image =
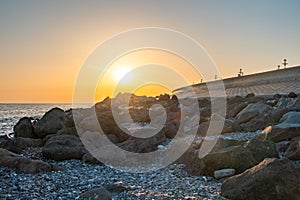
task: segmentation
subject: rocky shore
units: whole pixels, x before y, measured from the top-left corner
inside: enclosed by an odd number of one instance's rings
[[[40,120],[32,121],[29,116],[21,119],[14,127],[14,138],[0,137],[0,153],[1,199],[300,199],[300,96],[292,92],[287,95],[257,96],[250,94],[244,97],[237,96],[226,99],[226,115],[211,109],[211,99],[207,98],[198,99],[200,118],[195,125],[195,116],[189,116],[187,125],[181,129],[182,115],[187,112],[179,102],[176,96],[162,95],[158,97],[143,97],[127,94],[120,94],[113,99],[108,98],[88,109],[73,109],[65,111],[58,108],[54,108],[47,112]],[[166,147],[179,131],[187,134],[196,127],[197,134],[191,145],[183,155],[170,165],[165,168],[156,171],[145,173],[132,173],[115,169],[109,166],[104,165],[89,152],[80,140],[79,135],[97,136],[102,134],[119,147],[127,151],[135,153],[145,153],[157,151]],[[129,112],[134,123],[146,125],[151,122],[151,115],[159,116],[163,113],[158,109],[153,110],[153,105],[158,104],[166,110],[166,120],[161,129],[155,136],[144,139],[128,135],[124,127],[119,127],[114,119],[111,103],[118,102],[118,112],[121,114],[125,100],[129,98]],[[220,135],[207,137],[208,126],[217,121],[224,121],[224,125]],[[202,146],[210,142],[216,142],[212,150],[205,157],[200,156]],[[95,120],[101,126],[102,132],[95,124]],[[180,145],[183,139],[177,137],[177,141]],[[189,98],[184,100],[189,103]]]

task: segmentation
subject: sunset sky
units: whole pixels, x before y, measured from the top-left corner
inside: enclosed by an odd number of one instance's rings
[[[132,29],[146,27],[162,27],[176,30],[189,36],[203,46],[217,66],[222,78],[235,76],[241,67],[246,74],[276,69],[283,59],[287,58],[290,66],[300,65],[300,11],[300,0],[242,0],[178,1],[174,0],[158,1],[105,1],[97,0],[83,1],[76,0],[50,1],[28,0],[24,1],[10,0],[0,0],[0,103],[17,102],[33,103],[40,102],[72,102],[72,94],[75,80],[80,69],[85,60],[96,46],[116,34]],[[107,73],[106,88],[103,95],[95,95],[97,100],[113,93],[109,88],[113,87],[134,63],[142,64],[147,62],[146,54],[155,57],[161,63],[165,63],[171,67],[185,69],[188,65],[184,61],[161,52],[144,51],[146,52],[137,52],[135,56],[141,58],[138,62],[133,55],[119,60],[120,64],[112,67],[116,67]],[[201,79],[188,69],[185,73],[189,83],[196,82]],[[164,79],[168,78],[169,73],[162,71],[155,73],[153,72],[146,76]],[[145,88],[140,90],[140,95],[145,91],[150,95],[154,95]]]

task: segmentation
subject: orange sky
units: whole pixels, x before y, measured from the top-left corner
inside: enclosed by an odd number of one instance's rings
[[[0,6],[0,103],[17,102],[31,103],[40,102],[72,102],[74,82],[82,64],[96,46],[111,36],[130,29],[153,26],[169,28],[180,31],[192,37],[205,48],[217,66],[222,78],[235,76],[241,67],[246,74],[275,69],[281,63],[283,58],[287,58],[290,65],[299,65],[300,28],[298,24],[300,15],[297,9],[300,5],[299,1],[290,0],[288,4],[284,1],[245,1],[239,2],[231,0],[226,1],[192,1],[188,4],[182,1],[146,2],[135,1],[113,2],[92,1],[88,2],[67,0],[62,2],[51,1],[43,2],[29,0],[25,2],[1,1]],[[181,73],[191,74],[186,76],[190,83],[199,81],[199,77],[193,77],[191,71],[184,71],[184,64],[176,58],[170,58],[170,55],[158,53],[159,62],[165,62],[170,67],[181,68]],[[108,85],[104,95],[95,95],[97,100],[110,93],[109,88],[116,84],[116,80],[106,80]],[[134,65],[135,59],[129,57],[128,66]],[[140,63],[151,62],[144,57]],[[181,84],[174,81],[171,85],[175,86]],[[151,55],[151,52],[144,52],[145,55]],[[168,73],[163,77],[167,78]]]

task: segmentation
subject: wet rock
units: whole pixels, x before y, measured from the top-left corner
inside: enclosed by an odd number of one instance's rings
[[[4,149],[0,149],[0,166],[10,168],[22,173],[28,173],[33,174],[43,172],[48,172],[59,169],[59,167],[52,164],[49,164],[40,160],[31,160],[27,158],[21,157],[20,155],[16,154]]]
[[[38,138],[43,138],[47,136],[47,135],[56,134],[57,132],[58,131],[64,127],[65,120],[65,114],[63,110],[59,108],[53,108],[44,115],[41,120],[40,120],[35,124],[34,129],[35,133],[37,134]]]
[[[31,122],[30,118],[26,117],[23,118],[22,117],[14,127],[13,129],[14,131],[15,137],[32,138],[37,138],[37,135],[35,134],[33,126]]]
[[[300,174],[299,169],[295,168],[292,162],[287,159],[283,159],[269,158],[271,159],[266,159],[259,164],[247,170],[243,173],[229,178],[225,180],[221,187],[221,194],[225,197],[233,200],[246,199],[252,200],[259,199],[270,199],[279,200],[288,199],[295,200],[300,198]]]
[[[71,135],[54,135],[48,139],[42,150],[43,155],[47,158],[58,161],[73,159],[81,159],[82,157],[85,153],[85,149],[79,138],[75,136]]]

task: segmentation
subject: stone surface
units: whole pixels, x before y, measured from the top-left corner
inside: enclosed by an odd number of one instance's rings
[[[294,112],[289,112],[283,115],[279,122],[279,123],[281,123],[276,126],[282,128],[293,127],[300,127],[300,112],[296,112],[292,111]]]
[[[293,141],[289,146],[285,153],[285,156],[290,159],[293,160],[300,160],[300,139],[298,136],[297,140]]]
[[[266,158],[278,158],[278,153],[276,149],[276,145],[272,142],[268,141],[261,141],[257,139],[253,139],[249,141],[248,141],[244,144],[244,148],[249,149],[251,152],[253,156],[253,157],[256,161],[258,163],[265,159]]]
[[[260,115],[261,114],[263,114],[270,110],[270,106],[267,105],[259,102],[260,103],[255,103],[247,105],[243,110],[236,115],[237,122],[241,124],[244,123],[248,122],[254,118]]]
[[[240,146],[233,146],[231,147],[230,147],[211,152],[203,158],[194,161],[195,167],[191,174],[198,175],[202,174],[203,175],[213,175],[214,171],[227,168],[231,168],[235,169],[237,173],[240,173],[244,171],[249,168],[253,167],[255,165],[256,161],[253,157],[251,152],[247,149],[244,148]]]
[[[281,200],[287,199],[292,200],[296,200],[300,198],[300,173],[299,169],[295,168],[292,162],[287,159],[279,159],[274,158],[270,159],[266,159],[259,164],[241,174],[226,179],[222,185],[221,190],[222,196],[226,197],[233,200],[247,199],[248,200],[264,199]]]
[[[256,137],[260,140],[268,140],[274,142],[279,142],[289,140],[295,137],[296,137],[300,136],[300,127],[293,127],[281,128],[277,126],[268,126],[270,127],[266,127],[262,132],[263,133],[259,135]]]
[[[220,170],[214,171],[214,177],[217,179],[223,178],[231,176],[235,174],[235,169],[224,169]]]
[[[3,148],[15,153],[20,153],[25,149],[28,147],[39,147],[43,145],[45,143],[40,139],[24,138],[18,137],[17,138],[13,138],[6,140],[0,141],[0,148]]]
[[[47,158],[58,161],[73,159],[81,159],[82,157],[85,153],[86,152],[84,147],[79,138],[75,136],[71,135],[54,135],[48,139],[42,150],[43,155]]]
[[[13,127],[15,137],[32,138],[37,138],[37,135],[35,134],[33,126],[31,122],[30,118],[26,117],[22,118],[18,121],[18,123]]]
[[[65,114],[63,110],[59,108],[53,108],[44,115],[41,120],[40,120],[35,124],[34,129],[35,133],[37,134],[38,138],[43,138],[47,136],[47,135],[56,134],[57,132],[58,131],[64,127],[65,119]]]
[[[0,149],[0,166],[10,168],[22,173],[29,173],[31,174],[43,172],[48,172],[59,169],[58,167],[52,164],[49,164],[44,162],[40,160],[31,160],[27,158],[21,157],[20,155],[16,154],[4,149]]]

